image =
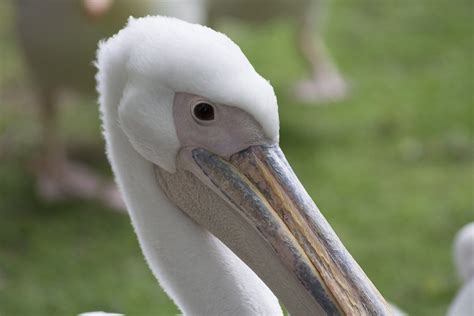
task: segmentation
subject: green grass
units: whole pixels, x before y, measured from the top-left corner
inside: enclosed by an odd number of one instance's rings
[[[326,30],[328,45],[351,86],[351,96],[337,103],[306,107],[293,100],[288,92],[291,83],[304,74],[303,64],[293,46],[293,27],[284,20],[262,28],[224,25],[224,29],[241,47],[259,72],[273,83],[279,98],[282,146],[297,174],[350,251],[387,299],[414,315],[443,315],[458,286],[451,259],[451,245],[454,234],[462,225],[474,220],[473,189],[473,22],[474,6],[470,0],[370,1],[334,1]],[[118,311],[133,315],[170,315],[178,312],[156,283],[144,262],[130,224],[125,216],[109,212],[98,204],[77,201],[49,204],[38,200],[34,193],[34,179],[28,168],[39,146],[38,129],[28,81],[14,42],[9,7],[1,4],[0,32],[0,315],[71,315],[80,311],[97,310]],[[77,157],[102,172],[109,173],[102,149],[97,110],[91,100],[80,99],[61,109],[63,131]]]

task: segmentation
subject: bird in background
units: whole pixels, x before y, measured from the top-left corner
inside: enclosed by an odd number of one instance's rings
[[[35,93],[41,129],[42,145],[40,156],[35,168],[37,193],[45,200],[58,200],[71,197],[100,200],[110,207],[120,210],[124,208],[123,202],[113,182],[98,175],[82,164],[69,158],[59,125],[59,107],[63,101],[61,97],[66,89],[80,95],[95,96],[95,86],[93,61],[97,43],[100,39],[111,35],[119,29],[130,14],[143,15],[150,11],[149,1],[121,1],[67,0],[63,1],[51,0],[19,0],[15,2],[18,42],[36,88]]]
[[[40,158],[36,168],[37,191],[41,197],[47,200],[57,200],[66,197],[77,197],[89,199],[98,199],[115,209],[123,209],[123,203],[114,185],[109,181],[98,175],[79,162],[69,159],[65,144],[58,126],[58,120],[62,91],[67,90],[84,95],[95,95],[93,63],[96,45],[100,39],[108,37],[122,27],[129,16],[141,16],[159,13],[178,17],[188,21],[203,24],[217,24],[220,17],[232,16],[243,20],[264,22],[276,16],[288,16],[298,23],[297,46],[311,73],[311,78],[296,84],[295,93],[303,99],[311,101],[341,97],[345,92],[345,84],[325,50],[320,34],[315,26],[318,18],[318,6],[324,8],[319,1],[239,1],[187,0],[174,1],[144,0],[129,1],[125,0],[19,0],[15,2],[19,45],[22,51],[36,87],[36,93],[43,146]]]
[[[456,235],[453,246],[454,250],[453,252],[454,262],[460,279],[462,284],[447,313],[448,316],[470,316],[474,315],[474,222],[471,222],[463,227]]]

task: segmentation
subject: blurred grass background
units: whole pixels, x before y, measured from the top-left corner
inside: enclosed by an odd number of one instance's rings
[[[292,99],[288,87],[306,71],[294,45],[294,26],[284,19],[259,28],[226,22],[222,29],[239,44],[257,70],[273,84],[279,97],[282,146],[299,177],[350,251],[387,299],[414,315],[443,315],[459,286],[451,259],[451,244],[454,235],[461,226],[474,219],[473,209],[473,26],[474,4],[468,0],[370,1],[334,0],[325,30],[325,39],[340,68],[351,85],[351,96],[339,102],[306,107]],[[127,216],[108,211],[99,204],[76,200],[50,204],[39,200],[34,194],[34,179],[30,167],[40,146],[39,129],[29,80],[15,41],[12,10],[9,2],[1,0],[0,7],[0,315],[70,315],[89,310],[119,311],[131,315],[174,315],[178,311],[160,288],[146,266]],[[73,157],[106,174],[110,173],[103,151],[96,100],[68,97],[61,108],[63,137],[67,140]]]

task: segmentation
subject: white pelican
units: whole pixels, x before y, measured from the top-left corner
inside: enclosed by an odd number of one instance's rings
[[[278,145],[279,135],[279,122],[276,98],[271,85],[256,72],[237,45],[224,35],[202,26],[164,17],[147,17],[129,21],[124,29],[100,45],[97,61],[99,97],[108,156],[146,259],[156,278],[185,315],[282,315],[277,296],[292,315],[389,315],[390,311],[382,297],[347,251],[294,174]]]
[[[463,284],[448,310],[448,316],[470,316],[474,315],[474,222],[472,222],[463,227],[457,234],[454,243],[454,260],[459,276],[463,283]]]

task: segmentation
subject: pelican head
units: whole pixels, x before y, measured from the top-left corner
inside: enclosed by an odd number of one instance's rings
[[[272,86],[257,73],[236,44],[224,35],[206,27],[164,17],[147,17],[130,21],[122,31],[100,45],[97,64],[99,71],[97,79],[109,158],[149,265],[165,289],[185,312],[192,312],[190,302],[200,296],[205,297],[206,290],[214,286],[214,297],[224,292],[225,280],[237,270],[242,272],[241,278],[253,279],[252,283],[241,281],[238,274],[229,282],[235,282],[234,291],[267,293],[259,304],[272,304],[281,312],[273,293],[279,298],[292,315],[380,315],[389,313],[384,300],[347,251],[296,177],[279,146],[279,123],[277,102]],[[254,307],[251,311],[240,310],[240,314],[272,312]],[[200,283],[205,290],[190,293],[194,283]],[[259,293],[251,293],[247,302],[239,302],[243,306],[247,305]],[[206,281],[210,274],[220,276]],[[204,306],[213,302],[195,302]],[[185,260],[196,260],[186,265]],[[221,300],[230,300],[226,294]]]

